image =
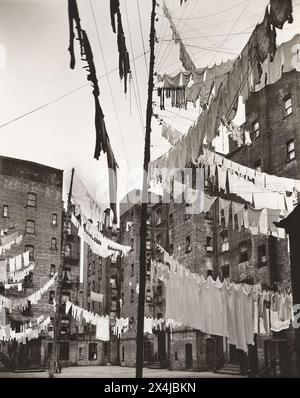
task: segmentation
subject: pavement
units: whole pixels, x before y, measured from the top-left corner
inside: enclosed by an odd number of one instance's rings
[[[83,366],[79,367],[71,367],[63,368],[61,374],[55,374],[55,378],[112,378],[116,379],[125,378],[135,378],[135,368],[112,366]],[[145,368],[143,374],[143,378],[195,378],[245,378],[245,376],[232,376],[217,374],[210,372],[200,372],[178,371],[177,370],[171,371],[164,369],[151,369]],[[0,372],[0,378],[48,378],[48,372],[28,372]]]

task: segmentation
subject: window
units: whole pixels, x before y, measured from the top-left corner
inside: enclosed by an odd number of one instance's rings
[[[54,303],[55,295],[55,291],[51,290],[49,293],[49,304],[53,304]]]
[[[221,240],[221,250],[222,254],[224,252],[228,252],[229,250],[229,246],[228,231],[224,231],[220,234]]]
[[[56,265],[55,264],[51,264],[50,267],[50,275],[48,275],[52,278],[55,274],[56,269]]]
[[[72,233],[72,225],[71,221],[69,221],[65,223],[65,227],[68,235],[71,235]]]
[[[134,275],[134,264],[131,264],[131,272],[130,276],[133,277]]]
[[[160,252],[160,247],[162,244],[162,238],[161,234],[157,234],[156,237],[156,245],[157,243],[156,251],[159,252]]]
[[[259,121],[255,121],[252,126],[252,141],[256,139],[260,136],[260,126]]]
[[[121,272],[121,281],[124,281],[124,270],[122,267]]]
[[[124,292],[122,292],[121,295],[121,306],[125,305],[124,304]]]
[[[27,195],[27,206],[32,207],[36,207],[36,195],[37,194],[28,192]]]
[[[287,161],[289,162],[295,159],[295,143],[293,138],[292,140],[290,140],[286,143],[287,157]]]
[[[51,244],[50,249],[54,251],[57,251],[57,239],[55,238],[51,238]]]
[[[69,360],[69,343],[67,342],[61,342],[60,344],[59,355],[59,359],[62,360]]]
[[[169,222],[170,226],[173,225],[174,219],[173,213],[170,213],[169,216]]]
[[[8,218],[9,216],[9,206],[7,205],[3,205],[3,209],[2,216],[4,218]]]
[[[134,303],[134,298],[135,300],[134,293],[134,289],[131,289],[131,293],[130,302],[133,303]]]
[[[262,167],[261,160],[259,159],[253,163],[253,167],[257,172],[261,172],[262,171]]]
[[[155,213],[155,221],[156,225],[160,225],[162,220],[161,219],[161,209],[157,209]]]
[[[31,220],[27,220],[26,223],[26,233],[29,234],[30,234],[34,235],[35,233],[35,221]]]
[[[79,358],[77,359],[82,360],[84,359],[83,352],[83,347],[79,347]]]
[[[33,261],[34,259],[34,246],[30,245],[25,245],[25,252],[29,251],[29,257],[30,261]]]
[[[134,238],[131,238],[131,251],[135,250],[134,249]]]
[[[147,226],[151,226],[151,217],[149,214],[147,217],[146,224]]]
[[[88,357],[90,361],[93,360],[97,360],[97,343],[89,343],[89,353]]]
[[[71,247],[68,243],[65,247],[65,258],[69,258],[71,255]],[[90,268],[91,271],[91,264],[89,264]]]
[[[135,321],[135,318],[133,317],[132,316],[129,320],[129,329],[132,330],[133,330]]]
[[[210,211],[209,211],[205,213],[205,220],[212,220],[213,219],[212,215]]]
[[[185,221],[190,219],[191,217],[190,210],[191,212],[191,206],[188,204],[186,204],[185,207]]]
[[[213,238],[210,236],[209,235],[206,239],[206,248],[207,252],[213,252]]]
[[[148,240],[146,242],[146,250],[151,250],[151,242],[152,241]]]
[[[174,252],[174,248],[173,244],[170,244],[169,248],[170,256],[173,256]]]
[[[230,277],[230,269],[229,265],[223,265],[221,268],[222,278],[225,279]]]
[[[58,215],[55,213],[53,213],[52,216],[52,224],[53,226],[57,226],[58,222]]]
[[[191,252],[191,243],[189,235],[187,238],[186,236],[186,241],[185,252],[187,253]]]
[[[239,263],[243,263],[249,261],[248,247],[248,243],[246,242],[241,242],[239,246]]]
[[[258,267],[263,267],[267,265],[267,260],[266,245],[260,245],[258,248]]]
[[[122,346],[122,357],[121,361],[124,362],[125,360],[125,348],[126,347]]]
[[[146,294],[146,302],[148,302],[148,303],[152,301],[151,294],[151,289],[147,289]]]
[[[292,100],[290,96],[286,97],[284,101],[285,109],[285,116],[290,116],[288,115],[292,114],[293,110],[292,104]]]

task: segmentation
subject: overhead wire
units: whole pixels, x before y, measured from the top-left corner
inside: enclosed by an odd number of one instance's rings
[[[142,27],[141,16],[139,4],[139,1],[137,0],[136,1],[138,11],[139,23],[141,35],[143,48],[144,54],[145,54],[145,46],[144,39],[144,35]],[[146,55],[145,55],[144,55],[145,64],[147,73],[147,77],[149,75],[147,59],[146,60]]]
[[[137,89],[137,93],[134,93],[136,97],[136,103],[142,130],[144,129],[143,116],[141,100],[140,91],[139,87],[137,70],[135,61],[133,61],[134,70],[136,81]],[[129,19],[127,7],[127,0],[125,0],[125,10],[128,28],[130,42],[131,50],[133,58],[134,58],[134,53],[133,44]],[[133,80],[132,79],[132,84],[134,84]],[[133,85],[133,87],[135,91],[135,87]]]
[[[0,125],[0,128],[6,127],[6,126],[19,120],[30,115],[59,101],[81,90],[86,87],[90,86],[90,83],[88,82],[58,97],[50,101],[35,108],[31,109],[31,110],[16,117]],[[106,76],[119,70],[119,66],[97,77],[99,80],[106,77]],[[133,59],[129,60],[131,62],[140,58],[144,55],[143,53]]]

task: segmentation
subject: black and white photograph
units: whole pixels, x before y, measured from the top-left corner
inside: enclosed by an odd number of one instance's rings
[[[98,392],[137,394],[142,393],[199,393],[206,381],[240,383],[264,379],[300,379],[300,0],[0,0],[0,382],[44,379],[49,385],[69,378],[76,384],[90,378],[99,383]]]

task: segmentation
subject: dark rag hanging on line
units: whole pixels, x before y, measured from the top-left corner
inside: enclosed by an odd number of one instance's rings
[[[130,67],[129,54],[127,50],[125,37],[122,24],[122,18],[120,10],[120,5],[119,0],[110,0],[111,25],[114,33],[116,33],[116,21],[115,17],[117,16],[117,43],[119,55],[119,75],[121,80],[124,79],[124,92],[127,93],[127,78],[130,71]]]
[[[289,24],[293,23],[293,9],[292,0],[271,0],[270,3],[270,12],[271,22],[273,26],[277,28],[282,29],[285,22],[288,21]]]
[[[104,115],[99,100],[100,92],[92,50],[86,31],[81,28],[79,15],[76,0],[68,0],[69,23],[70,39],[69,51],[71,56],[70,67],[73,70],[75,66],[74,41],[75,36],[74,31],[74,20],[76,24],[78,39],[80,43],[81,57],[82,60],[88,64],[84,68],[88,71],[87,80],[91,82],[93,89],[93,93],[95,104],[95,119],[96,141],[95,145],[94,158],[98,160],[100,156],[101,152],[106,153],[109,172],[109,183],[110,205],[114,215],[114,223],[117,222],[116,204],[117,186],[117,178],[116,173],[118,166],[113,153],[108,136],[104,119]],[[126,75],[127,80],[127,73],[126,63],[122,63],[122,77]],[[129,58],[127,52],[128,66],[129,64]],[[126,55],[123,54],[123,58],[126,59]]]
[[[68,50],[70,53],[70,68],[73,69],[75,68],[75,64],[74,43],[75,34],[74,31],[74,20],[75,22],[77,31],[78,39],[80,43],[81,53],[81,55],[83,50],[82,45],[82,32],[78,10],[76,0],[68,0],[68,5],[69,27],[69,35],[70,33],[69,42],[69,46]]]

